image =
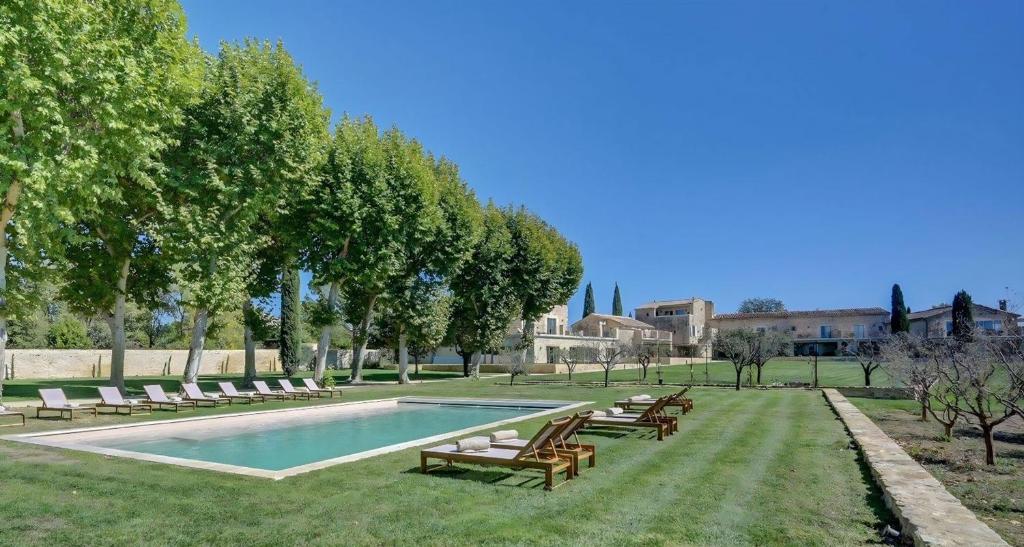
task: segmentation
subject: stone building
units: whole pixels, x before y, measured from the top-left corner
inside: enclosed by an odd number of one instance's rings
[[[889,311],[878,307],[842,309],[720,314],[714,317],[711,325],[717,329],[745,329],[761,331],[778,331],[786,333],[793,341],[795,355],[838,355],[853,342],[883,339],[889,334]]]
[[[648,302],[634,309],[634,318],[650,325],[659,330],[672,333],[672,355],[679,357],[702,357],[710,351],[710,336],[705,337],[705,330],[711,328],[709,324],[714,316],[714,305],[712,301],[695,297],[687,299]]]
[[[943,338],[950,335],[952,331],[952,306],[939,306],[928,310],[912,313],[908,315],[910,322],[910,332],[917,336],[925,338]],[[1016,332],[1020,315],[1006,310],[1006,302],[1002,301],[999,309],[977,304],[973,304],[972,313],[976,328],[988,334],[997,335],[1003,335]]]

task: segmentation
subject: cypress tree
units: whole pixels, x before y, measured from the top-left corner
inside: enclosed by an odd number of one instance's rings
[[[301,304],[300,299],[301,285],[299,268],[293,263],[287,265],[283,270],[281,290],[281,318],[280,325],[281,329],[279,345],[282,369],[289,377],[298,370],[300,362],[301,329],[299,313]]]
[[[952,305],[952,336],[960,340],[969,340],[974,327],[973,310],[973,304],[971,296],[964,290],[960,290],[954,297]]]
[[[616,282],[615,284],[612,307],[612,314],[616,316],[622,316],[623,312],[620,291],[618,286]]]
[[[910,328],[908,315],[909,309],[905,306],[903,294],[899,284],[894,284],[892,288],[891,299],[891,333],[909,332]]]
[[[595,307],[596,308],[592,286],[588,281],[585,292],[585,297],[582,317],[584,318],[593,313],[595,313]]]

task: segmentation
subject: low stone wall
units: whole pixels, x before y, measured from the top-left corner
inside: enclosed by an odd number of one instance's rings
[[[569,371],[564,363],[551,364],[547,363],[537,363],[530,366],[530,374],[564,374]],[[420,369],[433,371],[462,372],[463,364],[421,364]],[[481,373],[502,373],[507,372],[507,365],[482,363],[479,368]],[[574,373],[603,371],[602,365],[594,363],[587,364],[581,363],[576,366]],[[612,371],[623,370],[636,370],[639,366],[634,363],[620,363]],[[656,366],[652,364],[648,368],[648,376],[656,376]]]
[[[823,389],[824,395],[845,425],[859,447],[883,493],[885,503],[901,522],[903,536],[909,536],[915,545],[982,546],[1008,546],[1006,542],[990,528],[984,524],[923,467],[915,461],[892,439],[835,389]]]
[[[7,378],[11,378],[12,366],[14,379],[33,379],[103,377],[109,375],[111,352],[107,350],[8,349],[6,353]],[[189,350],[146,350],[134,349],[125,351],[125,376],[155,376],[165,372],[165,366],[170,359],[170,374],[182,374]],[[200,374],[241,373],[244,367],[244,350],[204,350]],[[257,349],[256,354],[257,371],[269,371],[280,367],[277,349]]]
[[[913,391],[907,388],[884,387],[847,386],[849,387],[835,387],[843,396],[848,397],[886,399],[913,399]]]

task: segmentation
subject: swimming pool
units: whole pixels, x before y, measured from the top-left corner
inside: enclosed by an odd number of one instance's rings
[[[157,462],[278,479],[334,465],[432,442],[543,415],[559,413],[584,404],[580,402],[412,398],[387,399],[225,415],[11,436],[7,439]]]

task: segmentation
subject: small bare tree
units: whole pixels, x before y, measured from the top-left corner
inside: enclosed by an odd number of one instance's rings
[[[632,346],[628,344],[621,344],[597,342],[591,342],[590,345],[591,352],[595,360],[602,368],[604,372],[604,387],[608,387],[610,372],[624,359],[629,356],[632,350]]]
[[[504,355],[503,370],[508,373],[510,377],[510,386],[514,385],[514,381],[517,376],[529,376],[532,363],[528,362],[527,356],[517,347]]]
[[[939,377],[933,360],[922,354],[924,350],[924,341],[917,337],[906,333],[896,333],[880,348],[885,370],[896,383],[911,389],[914,400],[920,404],[920,415],[922,421],[927,421],[932,391]]]
[[[725,329],[719,331],[715,341],[715,350],[724,355],[733,365],[736,373],[735,390],[740,390],[743,370],[751,366],[753,362],[754,354],[756,350],[756,333],[742,329]]]
[[[568,374],[568,381],[572,383],[572,375],[578,365],[585,359],[584,357],[585,353],[584,348],[574,346],[569,348],[567,351],[559,351],[559,357],[563,364],[566,366]]]
[[[762,332],[758,332],[754,339],[753,351],[750,359],[752,364],[756,369],[756,381],[758,385],[762,385],[762,371],[765,365],[772,359],[779,356],[792,355],[793,344],[788,335],[775,331],[770,330]]]
[[[871,386],[871,374],[881,366],[881,346],[878,341],[858,341],[845,349],[846,355],[854,357],[860,365],[864,374],[864,381],[866,388]]]
[[[997,364],[1005,375],[1010,387],[1006,392],[995,392],[1001,403],[1015,412],[1024,419],[1024,336],[1016,335],[1010,335],[1005,337],[992,337],[985,340],[990,353]]]
[[[1000,366],[992,350],[993,344],[998,342],[980,332],[974,332],[967,336],[941,342],[935,350],[940,355],[937,359],[942,365],[937,369],[943,380],[956,395],[958,412],[981,429],[986,451],[985,462],[989,465],[995,465],[993,429],[1015,414],[1014,409],[1002,404],[1002,400],[1011,400],[1019,396],[1013,383],[999,377]]]

